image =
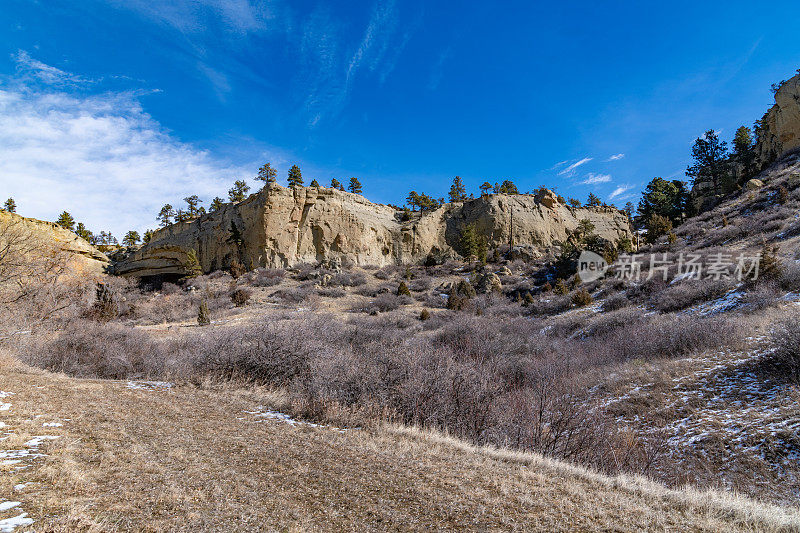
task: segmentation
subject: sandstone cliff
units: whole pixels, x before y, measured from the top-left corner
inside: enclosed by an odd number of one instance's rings
[[[775,95],[775,103],[764,116],[761,121],[762,129],[759,135],[759,141],[756,148],[761,165],[768,165],[789,151],[800,147],[800,72],[790,79],[782,83]]]
[[[109,258],[76,234],[53,223],[25,217],[0,210],[0,259],[4,260],[4,265],[24,266],[25,261],[35,259],[40,256],[54,257],[63,254],[68,270],[77,274],[102,274],[109,264]]]
[[[600,236],[612,240],[631,235],[627,217],[614,208],[571,208],[559,202],[552,193],[538,195],[493,195],[461,203],[446,204],[434,211],[412,214],[408,220],[403,220],[402,212],[388,206],[371,203],[362,196],[323,187],[300,187],[295,190],[273,185],[237,204],[227,204],[220,210],[189,221],[177,223],[157,231],[149,243],[116,262],[112,271],[120,275],[147,276],[163,274],[184,274],[188,251],[195,250],[204,272],[227,268],[236,259],[249,269],[261,266],[284,267],[300,263],[336,260],[347,260],[360,265],[404,264],[424,261],[430,255],[440,258],[455,257],[462,229],[468,224],[475,224],[477,231],[487,238],[491,247],[510,243],[540,251],[558,241],[563,241],[582,218],[591,220]]]

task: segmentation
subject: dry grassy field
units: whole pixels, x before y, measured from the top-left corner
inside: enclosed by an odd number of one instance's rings
[[[26,367],[10,357],[2,358],[0,386],[10,407],[2,413],[5,449],[30,450],[29,440],[45,435],[59,438],[43,442],[36,450],[43,456],[23,458],[22,462],[3,466],[2,499],[21,503],[1,514],[4,519],[27,513],[36,531],[327,530],[561,530],[629,531],[642,530],[776,530],[800,528],[800,515],[728,495],[668,490],[641,479],[603,476],[534,455],[478,448],[438,434],[391,426],[343,430],[290,422],[264,414],[272,407],[280,407],[281,397],[257,388],[206,388],[69,378]]]

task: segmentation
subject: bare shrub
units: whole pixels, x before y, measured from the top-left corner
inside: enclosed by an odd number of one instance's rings
[[[388,280],[397,273],[398,269],[395,265],[389,265],[382,267],[374,272],[374,275],[377,279],[386,281]]]
[[[81,322],[72,324],[61,332],[54,340],[41,346],[31,346],[24,355],[25,362],[56,372],[63,372],[73,376],[115,379],[121,379],[136,376],[144,377],[160,375],[163,371],[163,353],[158,345],[147,333],[110,323]]]
[[[411,298],[407,296],[400,296],[388,293],[380,294],[367,306],[366,311],[370,313],[392,311],[397,309],[412,302]]]
[[[328,287],[330,288],[322,288],[318,289],[317,293],[319,296],[331,298],[340,298],[345,297],[347,293],[343,289],[339,288],[334,288]]]
[[[297,304],[302,302],[308,298],[312,294],[312,290],[310,288],[300,287],[290,288],[280,289],[272,293],[270,296],[281,300],[287,303]]]
[[[286,272],[282,269],[257,268],[246,275],[246,282],[255,287],[271,287],[280,284],[283,280]]]
[[[572,305],[571,299],[566,295],[549,294],[549,295],[536,299],[528,304],[528,309],[531,314],[536,315],[557,315],[570,309]]]
[[[629,306],[631,303],[624,293],[616,293],[606,298],[602,303],[602,311],[605,312],[613,311]]]
[[[161,294],[166,295],[173,295],[182,293],[183,291],[178,285],[168,282],[164,282],[161,287]]]
[[[413,292],[422,292],[426,291],[430,289],[432,285],[432,279],[428,276],[420,276],[422,277],[417,277],[408,283],[409,289]]]
[[[193,362],[194,373],[211,376],[217,379],[250,382],[280,386],[284,386],[308,373],[310,352],[325,353],[326,347],[315,342],[315,336],[307,329],[308,323],[290,323],[286,321],[268,320],[259,324],[240,328],[220,330],[204,339],[204,347]]]
[[[795,315],[779,324],[775,329],[772,336],[772,342],[775,347],[775,351],[771,356],[772,361],[780,373],[786,376],[795,383],[800,383],[800,314],[795,313]]]
[[[659,311],[666,312],[682,310],[697,304],[720,298],[734,287],[731,281],[723,280],[702,279],[698,280],[685,280],[679,281],[660,293],[654,305]]]
[[[330,283],[331,286],[358,287],[366,284],[367,280],[365,275],[360,272],[342,272],[332,276]]]
[[[758,311],[778,304],[781,293],[780,288],[776,282],[765,282],[752,287],[742,296],[741,301],[750,311]]]
[[[786,291],[794,291],[792,292],[800,291],[800,264],[796,261],[783,261],[783,268],[778,281],[780,288]]]

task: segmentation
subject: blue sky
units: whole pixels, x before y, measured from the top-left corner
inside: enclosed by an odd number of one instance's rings
[[[359,177],[366,197],[377,202],[401,204],[410,189],[445,197],[453,176],[460,175],[473,193],[481,182],[513,179],[524,192],[544,184],[564,195],[584,199],[590,190],[618,206],[634,198],[652,176],[682,178],[693,139],[711,127],[728,140],[739,125],[752,123],[773,103],[769,84],[793,76],[800,63],[794,2],[771,2],[768,9],[754,2],[448,2],[396,1],[336,2],[232,0],[134,0],[28,1],[6,0],[0,6],[0,197],[14,196],[21,214],[52,220],[65,208],[94,230],[124,231],[155,226],[155,215],[163,202],[178,205],[185,195],[224,196],[235,178],[253,178],[260,163],[271,160],[284,184],[288,167],[297,162],[307,182]]]

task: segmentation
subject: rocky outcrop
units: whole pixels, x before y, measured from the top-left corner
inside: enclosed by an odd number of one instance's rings
[[[420,262],[431,256],[441,259],[457,256],[456,250],[464,227],[471,223],[493,248],[511,243],[541,251],[559,241],[564,241],[581,219],[590,219],[600,236],[610,240],[632,235],[626,215],[613,208],[571,208],[558,201],[556,195],[491,195],[461,203],[446,204],[433,211],[407,214],[392,207],[371,203],[362,196],[323,187],[301,187],[296,190],[273,185],[237,204],[226,204],[222,209],[192,220],[178,223],[156,231],[149,243],[116,262],[113,268],[114,273],[127,276],[184,275],[188,251],[195,250],[204,272],[227,268],[236,260],[249,269],[260,267],[285,267],[306,262],[344,261],[361,265],[403,264]]]
[[[17,254],[32,256],[28,258],[22,257],[10,258],[17,261],[42,256],[48,256],[54,260],[57,254],[63,255],[70,271],[79,274],[99,274],[104,272],[109,264],[108,257],[76,234],[53,223],[25,217],[5,211],[0,210],[0,257],[4,250],[10,250]]]
[[[764,167],[776,160],[786,153],[800,147],[800,73],[782,83],[775,94],[775,103],[763,117],[759,129],[756,150],[760,162]]]

